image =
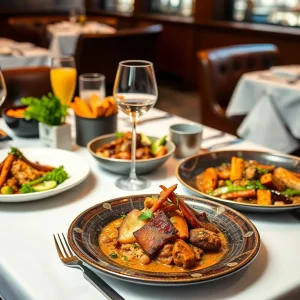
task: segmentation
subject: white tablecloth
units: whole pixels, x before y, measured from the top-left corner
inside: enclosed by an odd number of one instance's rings
[[[65,267],[58,258],[54,244],[52,234],[60,232],[66,232],[73,219],[84,210],[98,203],[113,198],[130,194],[114,187],[114,183],[118,175],[112,174],[101,169],[85,148],[77,148],[76,153],[88,161],[92,170],[86,181],[71,190],[59,195],[39,201],[17,204],[0,203],[0,222],[1,226],[0,237],[1,244],[0,251],[0,295],[6,300],[29,300],[106,299],[93,286],[84,279],[80,270]],[[101,277],[126,299],[131,300],[143,300],[162,299],[169,300],[196,299],[211,300],[221,299],[242,300],[247,299],[266,300],[275,298],[300,288],[300,279],[299,272],[300,266],[299,243],[300,222],[290,214],[285,213],[277,215],[247,214],[260,232],[262,244],[259,254],[253,263],[247,268],[234,275],[209,283],[183,287],[156,287],[146,286],[124,282],[104,276]],[[175,177],[175,168],[179,161],[171,157],[166,164],[153,173],[148,175],[152,182],[151,186],[141,193],[158,193],[160,183],[168,186],[178,182]],[[176,123],[189,121],[178,117],[145,123],[139,126],[138,131],[151,135],[159,135],[168,134],[169,126]],[[7,148],[13,145],[19,147],[39,147],[39,141],[35,139],[24,139],[14,137],[13,141],[0,145]],[[248,142],[229,146],[228,149],[265,149]],[[233,139],[232,135],[226,134],[223,138],[203,142],[203,147],[207,147],[213,144]],[[204,132],[204,138],[216,134],[218,131],[205,127]],[[130,126],[125,122],[119,121],[118,130],[129,130]],[[178,194],[191,194],[179,184],[178,189]],[[145,118],[162,113],[154,109],[147,114]],[[11,134],[8,128],[0,121],[0,127]],[[134,195],[142,192],[129,192]]]
[[[1,38],[0,41],[0,66],[2,69],[23,68],[21,67],[39,66],[50,65],[50,50],[38,47],[30,43],[21,43],[6,39]]]
[[[116,29],[106,24],[101,24],[97,22],[88,22],[83,26],[77,24],[73,24],[69,22],[60,22],[62,23],[53,24],[47,26],[47,29],[51,36],[50,51],[53,56],[74,55],[76,48],[78,38],[80,34],[85,33],[99,33],[108,34],[115,33]]]
[[[269,71],[255,72],[244,74],[241,78],[235,90],[226,112],[227,116],[248,114],[237,131],[238,135],[245,139],[270,148],[287,153],[291,152],[300,147],[299,141],[300,137],[300,81],[294,81],[287,77],[280,77]]]

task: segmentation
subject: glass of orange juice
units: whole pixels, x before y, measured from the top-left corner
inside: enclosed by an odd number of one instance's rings
[[[73,98],[76,86],[77,76],[77,72],[76,70],[74,58],[70,56],[66,56],[62,57],[52,57],[50,76],[52,89],[55,96],[60,99],[62,104],[69,104]]]

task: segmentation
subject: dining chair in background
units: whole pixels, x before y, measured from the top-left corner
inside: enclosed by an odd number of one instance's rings
[[[123,60],[142,60],[155,61],[155,50],[157,38],[164,28],[160,25],[150,25],[152,26],[138,27],[118,30],[116,33],[110,34],[81,34],[78,40],[75,55],[75,59],[78,75],[85,73],[100,73],[105,75],[106,79],[106,84],[109,88],[114,82],[119,62]]]
[[[5,79],[6,84],[7,88],[7,96],[1,108],[6,108],[15,105],[21,105],[20,98],[25,97],[31,96],[34,97],[40,97],[47,94],[52,91],[50,80],[50,67],[29,67],[27,68],[11,69],[3,70],[2,72]]]
[[[240,78],[244,73],[261,70],[269,69],[271,66],[276,65],[279,59],[279,50],[274,44],[249,44],[247,45],[238,45],[220,48],[210,49],[204,50],[197,52],[199,75],[199,81],[201,100],[201,122],[205,125],[236,135],[236,130],[245,116],[227,117],[224,113],[233,93],[234,89]]]

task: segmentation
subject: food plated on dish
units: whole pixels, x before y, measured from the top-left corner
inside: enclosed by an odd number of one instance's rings
[[[33,119],[29,120],[26,120],[24,114],[27,108],[27,106],[18,106],[14,107],[6,108],[2,111],[2,114],[3,118],[8,126],[17,136],[26,137],[38,137],[39,135],[38,125],[38,121]]]
[[[105,144],[100,147],[96,149],[96,154],[102,157],[111,158],[131,160],[131,154],[132,134],[130,131],[125,133],[116,133],[117,139]],[[164,136],[155,140],[151,138],[144,134],[137,134],[136,147],[136,159],[148,159],[160,157],[164,156],[168,151],[167,147],[165,145],[167,136]]]
[[[218,278],[236,271],[247,265],[254,259],[258,252],[260,244],[259,235],[255,227],[248,219],[232,209],[211,201],[191,197],[175,195],[177,184],[168,188],[161,186],[162,192],[158,195],[137,195],[115,199],[92,207],[84,212],[75,219],[69,229],[68,236],[70,244],[77,256],[96,270],[121,279],[146,284],[156,284],[167,285],[176,283],[180,285],[200,282]]]
[[[0,165],[0,195],[16,194],[23,193],[21,194],[29,193],[40,192],[52,189],[63,182],[69,177],[63,166],[55,167],[33,162],[27,159],[19,149],[12,147],[8,153],[7,157],[2,162]]]
[[[294,157],[254,151],[219,151],[195,156],[186,159],[178,165],[176,174],[179,180],[188,188],[196,193],[215,200],[221,201],[236,208],[273,210],[280,209],[290,209],[300,207],[300,160]]]
[[[0,174],[1,181],[0,192],[0,202],[21,202],[37,200],[49,197],[65,191],[77,185],[85,179],[89,173],[89,165],[83,158],[72,152],[59,149],[43,148],[19,148],[21,149],[12,148],[10,152],[9,149],[1,149],[0,152],[1,169]]]
[[[115,173],[127,175],[129,174],[131,162],[131,135],[130,131],[125,133],[117,133],[101,136],[92,140],[88,145],[88,150],[99,163],[101,167]],[[147,136],[144,134],[137,134],[136,166],[136,170],[137,174],[141,174],[148,173],[155,170],[169,159],[175,150],[175,146],[172,142],[167,140],[166,136],[160,137]]]

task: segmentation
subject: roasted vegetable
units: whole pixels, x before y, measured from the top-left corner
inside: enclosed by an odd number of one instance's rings
[[[217,185],[217,183],[218,177],[217,172],[215,168],[209,168],[205,170],[203,179],[202,184],[202,190],[205,192],[207,192],[215,189]]]
[[[296,177],[294,174],[283,168],[276,168],[274,171],[274,177],[284,184],[286,186],[291,189],[300,190],[300,178]]]
[[[250,190],[246,190],[230,192],[225,194],[220,195],[220,198],[225,199],[232,200],[242,198],[255,198],[256,196],[256,190],[254,189]]]
[[[270,190],[271,194],[272,194],[272,198],[274,202],[282,202],[286,204],[291,204],[294,202],[286,196],[279,192],[274,190]]]
[[[283,191],[282,194],[288,197],[299,196],[300,196],[300,190],[286,189],[288,190]]]
[[[285,189],[285,185],[270,173],[266,174],[265,173],[262,177],[261,175],[260,181],[262,184],[270,189],[278,190],[279,191],[283,191]]]
[[[10,153],[7,157],[4,162],[4,164],[1,171],[0,178],[0,187],[2,187],[6,180],[9,172],[11,168],[13,162],[16,158],[16,156],[14,154]]]
[[[181,239],[185,240],[188,239],[189,235],[189,232],[188,225],[185,219],[179,211],[178,210],[171,213],[170,214],[170,220],[171,222],[178,231],[177,236]]]
[[[257,204],[260,205],[266,206],[267,205],[271,205],[273,204],[271,192],[268,190],[257,190]]]
[[[34,186],[45,181],[56,181],[57,184],[60,184],[65,181],[68,177],[68,175],[63,166],[61,166],[47,173],[43,176],[33,181],[22,185],[21,189],[20,190],[21,193],[25,193],[36,192],[33,187]]]
[[[136,241],[136,239],[133,233],[145,225],[146,221],[144,220],[139,219],[140,214],[141,216],[141,211],[137,210],[138,209],[134,209],[128,213],[122,222],[118,230],[118,238],[117,240],[121,243],[132,243]]]
[[[254,160],[250,160],[249,163],[255,166],[260,169],[268,170],[270,172],[274,171],[275,167],[275,165],[266,165],[260,164],[256,161]]]
[[[213,224],[208,222],[208,221],[207,217],[202,215],[204,220],[200,221],[199,219],[201,215],[197,214],[197,216],[195,213],[189,206],[185,204],[183,200],[178,197],[177,198],[173,192],[169,197],[169,198],[175,205],[179,206],[179,208],[182,212],[187,221],[192,228],[197,228],[201,227],[205,228],[214,232],[219,232],[219,229]],[[162,185],[159,186],[164,190],[168,189]]]
[[[230,180],[233,181],[241,179],[243,175],[244,165],[244,160],[241,158],[233,156],[231,160],[231,171]]]

